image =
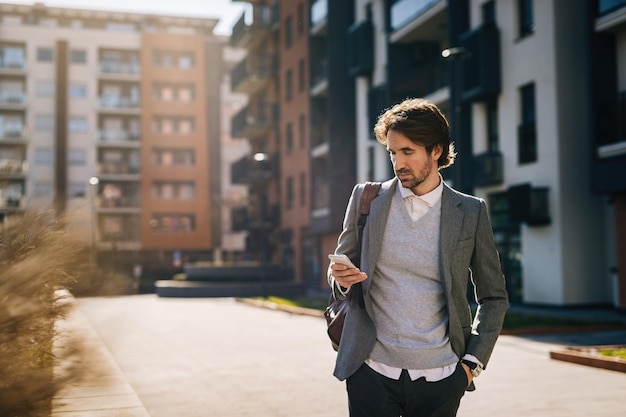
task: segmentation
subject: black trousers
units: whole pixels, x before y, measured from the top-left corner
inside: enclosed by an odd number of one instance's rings
[[[354,374],[347,379],[346,385],[348,394],[350,417],[455,417],[462,397],[468,385],[466,373],[459,363],[454,373],[441,381],[427,382],[423,377],[412,382],[407,371],[403,370],[399,380],[390,379],[378,373],[365,364]]]

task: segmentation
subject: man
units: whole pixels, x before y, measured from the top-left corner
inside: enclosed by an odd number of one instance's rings
[[[350,413],[354,417],[444,417],[455,416],[465,390],[474,390],[473,380],[486,366],[499,334],[508,305],[508,298],[485,202],[481,199],[456,192],[444,182],[438,171],[452,164],[455,157],[447,120],[435,105],[423,99],[408,99],[385,112],[378,120],[374,130],[378,141],[387,147],[396,177],[383,183],[378,195],[372,202],[363,235],[360,269],[330,262],[329,281],[335,297],[344,298],[353,290],[362,292],[362,302],[353,302],[346,318],[334,373],[339,380],[346,380]],[[349,202],[335,254],[343,253],[354,260],[357,252],[357,231],[358,205],[364,185],[356,185]],[[468,283],[472,284],[478,307],[473,321],[467,295]]]

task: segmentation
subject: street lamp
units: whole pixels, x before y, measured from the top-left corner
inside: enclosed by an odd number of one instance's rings
[[[97,189],[99,182],[99,177],[91,176],[88,181],[89,186],[88,189],[90,216],[90,238],[91,242],[90,253],[90,282],[93,282],[93,276],[95,273],[97,265],[96,248],[96,243],[97,221],[95,209],[95,201],[97,194]]]
[[[463,112],[462,105],[463,107],[462,98],[463,90],[461,61],[470,57],[470,53],[467,48],[460,46],[456,46],[445,49],[441,52],[441,56],[447,60],[451,60],[452,72],[451,92],[450,96],[452,103],[451,123],[454,140],[455,150],[459,158],[455,159],[454,168],[452,174],[452,184],[460,190],[466,192],[471,192],[470,187],[466,186],[467,182],[464,178],[469,178],[467,175],[471,176],[472,172],[467,173],[468,167],[471,171],[471,165],[462,159],[471,157],[471,148],[463,139],[462,124]]]
[[[261,290],[263,298],[267,296],[266,280],[269,252],[269,242],[268,235],[270,231],[267,215],[267,201],[268,197],[267,182],[271,175],[269,164],[270,160],[270,155],[263,152],[258,152],[253,155],[253,159],[255,164],[251,171],[252,175],[251,180],[256,183],[256,191],[258,199],[258,217],[254,232],[258,253],[261,272]]]

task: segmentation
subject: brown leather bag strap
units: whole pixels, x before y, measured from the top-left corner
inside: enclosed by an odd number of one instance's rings
[[[359,214],[362,216],[366,216],[369,214],[370,206],[372,201],[377,195],[380,188],[382,184],[379,182],[366,182],[363,193],[361,197],[359,208]]]
[[[379,189],[380,189],[382,184],[378,182],[367,182],[365,185],[364,190],[361,196],[359,207],[359,218],[357,224],[358,228],[357,249],[356,265],[360,267],[360,261],[362,249],[362,243],[363,231],[368,214],[369,216],[370,207],[372,200],[377,197]],[[350,294],[357,292],[358,294],[358,304],[360,308],[364,308],[364,302],[361,287],[361,283],[357,283],[355,291],[351,291]]]

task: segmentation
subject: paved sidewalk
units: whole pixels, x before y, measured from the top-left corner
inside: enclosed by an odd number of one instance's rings
[[[93,350],[114,361],[108,363],[117,375],[111,379],[120,391],[112,398],[127,401],[126,409],[106,407],[116,401],[101,401],[102,410],[68,414],[70,407],[78,407],[86,397],[65,397],[57,403],[65,408],[55,410],[55,417],[68,416],[235,417],[245,416],[268,417],[347,417],[347,402],[344,385],[331,376],[335,356],[325,335],[325,323],[323,319],[254,307],[228,299],[163,299],[150,294],[123,297],[78,299],[77,312],[87,320],[76,323],[92,343]],[[477,380],[477,391],[465,394],[458,417],[566,417],[589,416],[598,417],[626,415],[626,374],[549,359],[549,350],[566,345],[626,344],[626,331],[607,332],[533,337],[501,336],[487,369]],[[123,414],[132,410],[145,414]]]

